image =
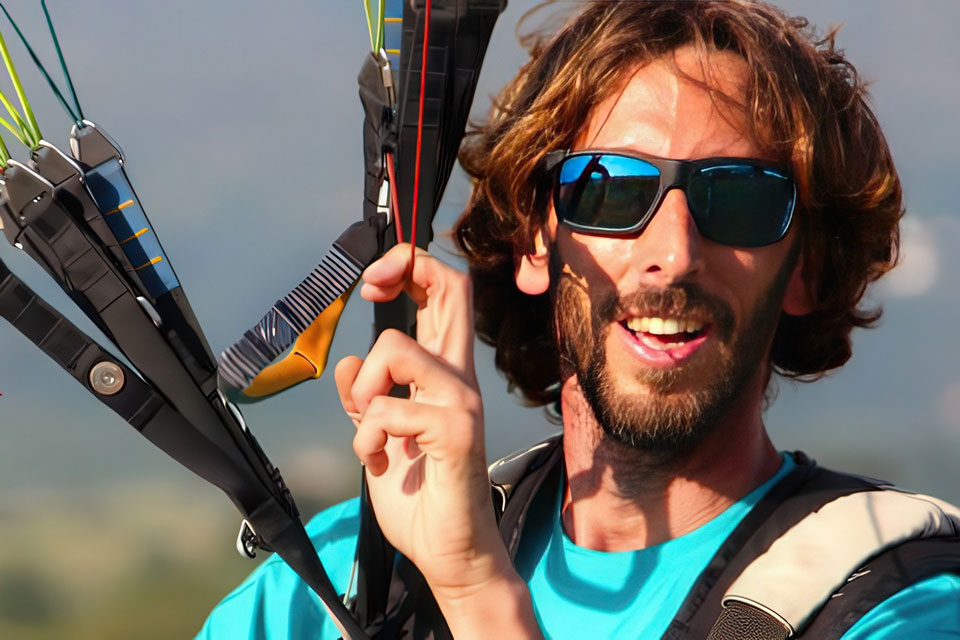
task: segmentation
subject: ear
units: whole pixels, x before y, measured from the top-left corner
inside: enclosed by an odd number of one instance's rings
[[[801,251],[786,287],[781,310],[788,315],[801,316],[811,313],[815,307],[809,283],[804,273],[804,256]]]
[[[550,284],[549,265],[549,245],[546,237],[547,231],[545,227],[540,227],[535,234],[533,241],[532,253],[521,254],[514,278],[519,290],[529,295],[538,295],[546,292]]]

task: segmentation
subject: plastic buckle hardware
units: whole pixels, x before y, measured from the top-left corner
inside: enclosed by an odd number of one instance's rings
[[[259,546],[259,537],[245,518],[241,523],[236,542],[236,548],[238,552],[242,557],[251,558],[256,558],[256,551]]]

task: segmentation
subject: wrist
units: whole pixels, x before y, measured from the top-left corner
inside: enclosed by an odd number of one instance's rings
[[[476,638],[497,638],[538,639],[543,637],[535,617],[529,592],[526,584],[511,567],[481,584],[455,591],[437,590],[434,595],[454,638],[461,640]]]

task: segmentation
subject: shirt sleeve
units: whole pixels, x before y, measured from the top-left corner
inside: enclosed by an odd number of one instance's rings
[[[197,640],[316,640],[337,639],[340,635],[319,598],[279,556],[273,555],[265,561],[239,586],[214,608],[197,636]],[[307,525],[307,531],[334,586],[340,591],[345,590],[349,581],[359,528],[359,499],[354,499],[330,508],[315,516]]]
[[[841,640],[913,640],[919,638],[932,640],[955,639],[960,638],[960,577],[952,574],[943,574],[919,582],[898,592],[869,611],[842,636]]]

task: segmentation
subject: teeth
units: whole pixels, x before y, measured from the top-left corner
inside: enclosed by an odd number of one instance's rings
[[[692,319],[674,318],[650,317],[632,317],[626,320],[627,327],[634,332],[643,333],[650,333],[656,335],[667,335],[681,333],[693,333],[701,330],[704,325],[700,322]]]

